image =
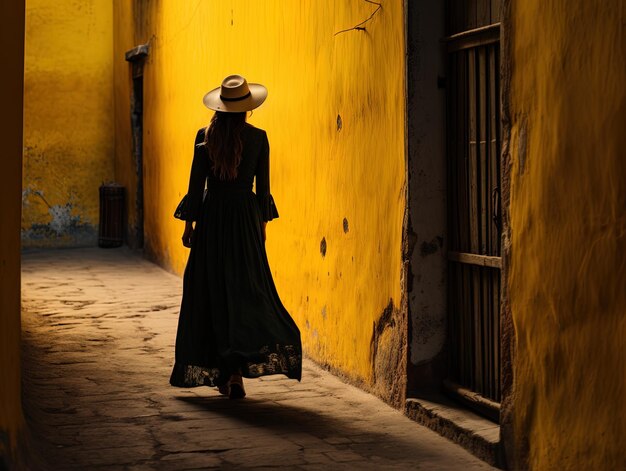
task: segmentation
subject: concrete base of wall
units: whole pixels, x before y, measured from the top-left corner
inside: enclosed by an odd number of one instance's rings
[[[462,446],[476,456],[488,463],[502,469],[506,469],[502,455],[500,443],[500,426],[468,410],[451,399],[436,391],[420,392],[419,397],[407,399],[405,405],[405,414],[410,418]]]
[[[68,231],[61,233],[56,232],[49,224],[34,224],[29,228],[21,231],[22,248],[27,249],[52,248],[67,248],[90,247],[96,246],[98,241],[98,226],[88,225],[90,224],[73,225]]]

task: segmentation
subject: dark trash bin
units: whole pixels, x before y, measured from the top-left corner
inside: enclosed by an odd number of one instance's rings
[[[103,183],[99,190],[100,203],[99,224],[99,231],[98,246],[104,248],[120,247],[123,243],[123,235],[124,195],[124,187],[116,183]]]

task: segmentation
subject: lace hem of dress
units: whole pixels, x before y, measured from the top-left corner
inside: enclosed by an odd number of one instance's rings
[[[240,366],[243,377],[252,378],[268,375],[283,374],[292,379],[301,380],[302,355],[299,349],[291,345],[276,345],[275,347],[265,346],[259,352],[261,359],[257,361],[242,360]],[[214,387],[224,383],[232,371],[223,371],[215,366],[202,366],[185,364],[177,362],[174,366],[170,380],[172,386],[188,388],[192,387],[207,386]]]

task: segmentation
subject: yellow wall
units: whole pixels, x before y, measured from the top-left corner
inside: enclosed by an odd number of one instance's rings
[[[98,221],[98,188],[102,182],[113,179],[114,128],[113,122],[113,5],[107,0],[62,1],[44,0],[27,0],[26,25],[24,124],[24,160],[22,238],[25,246],[52,246],[95,244]]]
[[[337,2],[332,0],[197,2],[187,9],[173,0],[159,2],[158,6],[135,3],[135,25],[123,21],[116,31],[116,89],[121,96],[128,88],[128,65],[123,63],[123,51],[150,40],[151,50],[144,74],[144,157],[146,250],[159,262],[181,274],[188,253],[179,242],[184,224],[171,218],[174,208],[186,189],[196,129],[207,124],[212,114],[202,106],[202,95],[229,74],[239,73],[270,88],[268,100],[251,118],[252,123],[267,130],[271,147],[272,189],[281,217],[269,225],[267,248],[280,296],[300,327],[307,352],[316,359],[346,372],[351,378],[372,381],[371,342],[374,324],[392,299],[396,307],[400,304],[401,236],[404,205],[404,39],[402,2],[388,1],[367,26],[367,32],[353,31],[335,36],[335,32],[355,25],[368,17],[376,6],[363,1]],[[131,179],[129,127],[117,136],[117,171],[121,179]],[[133,14],[131,4],[116,2],[116,18]],[[128,102],[115,109],[118,122],[129,122]],[[320,243],[324,237],[328,245],[325,257],[320,254]],[[337,131],[338,113],[344,125]],[[344,232],[343,218],[347,219],[348,232]]]
[[[11,467],[11,462],[15,463],[18,435],[23,426],[20,391],[20,226],[22,155],[22,110],[24,27],[24,2],[20,1],[0,2],[0,62],[4,67],[0,90],[0,142],[2,142],[2,157],[3,181],[0,187],[0,403],[0,468]]]
[[[626,365],[624,349],[626,334],[626,173],[626,8],[621,0],[594,2],[583,0],[517,0],[512,3],[512,80],[511,85],[512,147],[512,177],[511,198],[512,254],[509,289],[517,342],[515,414],[515,432],[519,440],[528,439],[530,469],[545,470],[583,469],[594,470],[622,469],[626,460],[624,441],[626,434]]]

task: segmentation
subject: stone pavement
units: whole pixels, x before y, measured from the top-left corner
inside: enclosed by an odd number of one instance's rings
[[[305,359],[302,383],[275,376],[246,381],[248,397],[240,401],[229,400],[210,388],[178,389],[168,386],[182,280],[125,249],[91,249],[30,251],[23,256],[23,320],[24,404],[36,452],[33,469],[129,470],[238,469],[373,469],[468,470],[493,469],[461,448],[412,421],[374,397],[345,383]]]

